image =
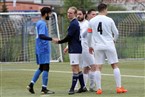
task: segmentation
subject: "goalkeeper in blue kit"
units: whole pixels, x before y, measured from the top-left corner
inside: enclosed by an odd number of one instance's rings
[[[27,87],[27,88],[31,94],[34,94],[35,93],[33,87],[36,82],[38,79],[41,73],[42,73],[42,88],[41,93],[44,94],[53,94],[55,93],[47,89],[48,79],[49,72],[50,58],[50,46],[49,41],[51,41],[55,42],[57,40],[54,38],[49,37],[49,35],[46,21],[49,20],[49,15],[50,17],[52,10],[51,12],[51,8],[47,7],[43,7],[41,10],[41,16],[42,16],[41,20],[38,21],[36,25],[36,44],[35,48],[36,58],[37,63],[39,66],[39,67],[36,71],[30,83]]]

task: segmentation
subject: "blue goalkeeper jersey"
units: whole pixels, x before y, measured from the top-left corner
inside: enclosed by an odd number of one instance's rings
[[[36,54],[50,54],[50,44],[48,40],[43,40],[39,38],[39,35],[42,34],[48,37],[49,37],[47,25],[45,21],[43,20],[39,20],[36,24],[36,43],[35,48]]]

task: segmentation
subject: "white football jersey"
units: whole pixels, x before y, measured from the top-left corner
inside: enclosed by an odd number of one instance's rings
[[[89,22],[87,20],[83,20],[85,21],[79,22],[80,28],[81,43],[82,47],[82,52],[81,56],[80,67],[83,67],[81,68],[89,66],[93,64],[95,64],[94,55],[89,53],[88,38],[88,34],[87,36],[88,32],[87,31],[89,26],[88,25]]]
[[[94,43],[96,43],[100,44],[105,45],[109,42],[116,41],[118,37],[119,33],[118,34],[118,29],[117,29],[115,24],[113,20],[112,18],[111,20],[111,18],[104,15],[98,15],[96,16],[89,21],[89,27],[88,32],[89,36],[88,43],[90,48],[91,46],[91,37]]]
[[[81,40],[82,48],[84,49],[88,49],[88,45],[87,34],[88,34],[87,31],[89,26],[88,25],[89,22],[87,20],[83,20],[85,21],[79,22],[80,28],[80,32]]]

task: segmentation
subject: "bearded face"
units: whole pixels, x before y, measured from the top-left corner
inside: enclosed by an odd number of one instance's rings
[[[80,22],[84,20],[84,17],[78,17],[78,21],[80,21]]]
[[[84,20],[85,18],[84,13],[83,15],[82,11],[77,11],[77,18],[79,22],[80,20],[80,22]]]

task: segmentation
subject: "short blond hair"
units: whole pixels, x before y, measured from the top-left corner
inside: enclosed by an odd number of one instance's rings
[[[73,9],[74,10],[74,14],[77,14],[77,8],[74,6],[70,7],[69,8],[69,9]]]

